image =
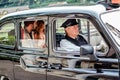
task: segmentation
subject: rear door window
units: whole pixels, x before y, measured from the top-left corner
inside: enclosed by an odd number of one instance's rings
[[[14,46],[15,44],[15,30],[14,23],[7,23],[3,25],[2,25],[0,29],[0,43],[1,45]]]

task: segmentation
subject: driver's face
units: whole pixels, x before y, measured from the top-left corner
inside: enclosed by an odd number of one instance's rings
[[[79,30],[78,25],[75,25],[73,26],[68,27],[64,30],[66,30],[67,34],[75,37],[78,35],[79,35]]]

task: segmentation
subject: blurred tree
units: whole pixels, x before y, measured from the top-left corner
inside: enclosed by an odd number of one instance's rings
[[[76,3],[79,4],[83,3],[83,4],[88,4],[92,2],[93,3],[99,1],[99,0],[0,0],[0,6],[2,8],[2,7],[14,7],[14,6],[23,6],[24,5],[34,6],[34,9],[35,7],[44,7],[44,6],[48,6],[49,4],[51,4],[51,3],[55,3],[55,2],[66,2],[73,5],[76,5]],[[75,4],[74,4],[75,3]]]
[[[29,0],[29,5],[30,5],[34,4],[34,0]]]
[[[66,0],[66,2],[71,3],[78,3],[82,0]]]
[[[1,0],[1,3],[5,3],[9,1],[10,0]]]

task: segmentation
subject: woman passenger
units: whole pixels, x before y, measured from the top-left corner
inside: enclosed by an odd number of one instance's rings
[[[38,47],[41,48],[45,48],[46,47],[45,44],[45,24],[43,20],[38,20],[36,23],[37,26],[35,28],[34,35],[34,39],[37,39],[38,41]]]

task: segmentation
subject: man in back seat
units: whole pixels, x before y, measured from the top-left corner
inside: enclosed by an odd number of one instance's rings
[[[24,29],[21,29],[21,35],[22,39],[33,39],[34,37],[33,33],[34,25],[34,21],[24,21]]]

